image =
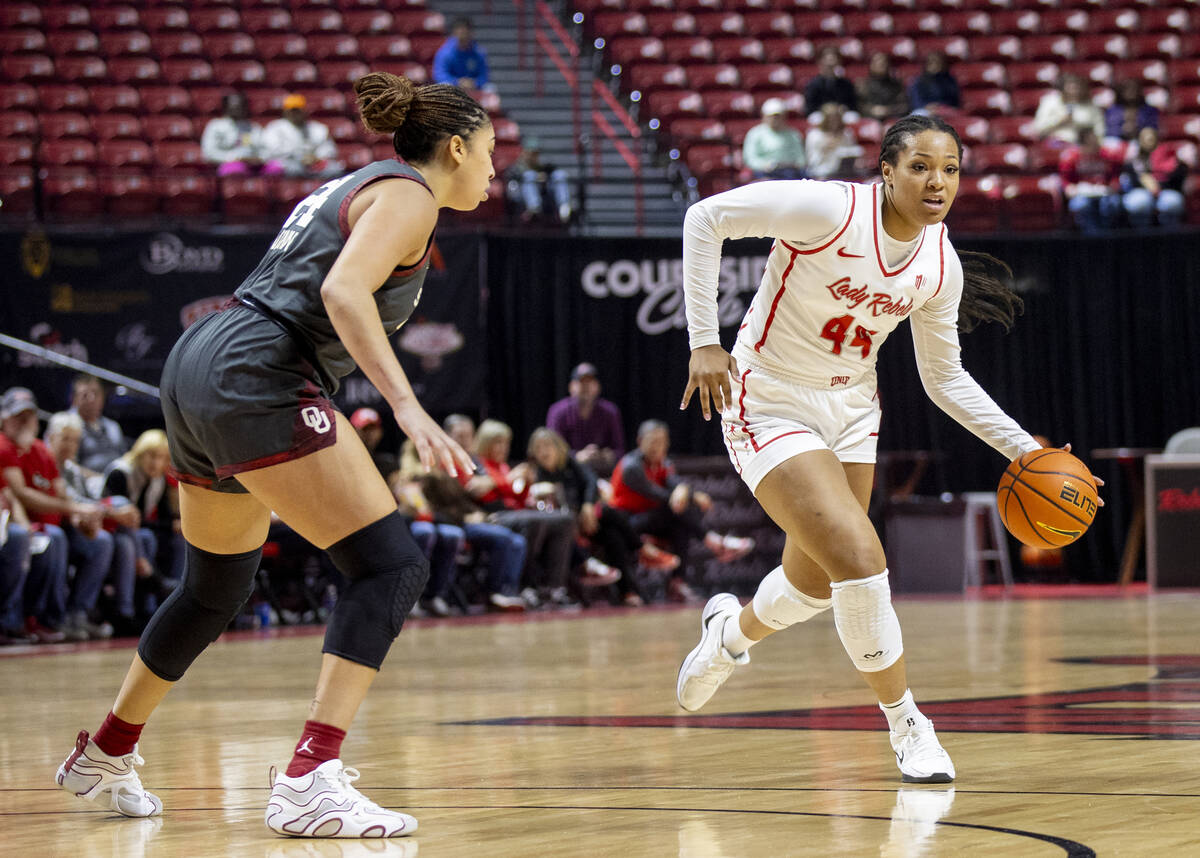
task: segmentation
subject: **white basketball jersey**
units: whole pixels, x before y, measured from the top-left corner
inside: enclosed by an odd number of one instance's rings
[[[945,293],[948,258],[954,255],[942,223],[924,227],[912,252],[894,266],[887,265],[881,216],[880,185],[844,184],[850,204],[844,221],[834,233],[817,244],[799,244],[777,237],[770,253],[763,279],[740,329],[733,353],[739,364],[758,365],[773,374],[815,387],[833,388],[855,384],[874,369],[879,347],[900,322],[935,297],[957,304],[958,296]]]

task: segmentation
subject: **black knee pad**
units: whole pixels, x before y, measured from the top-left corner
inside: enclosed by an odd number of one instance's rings
[[[399,633],[405,618],[423,590],[429,575],[428,562],[414,541],[407,525],[398,512],[393,512],[330,546],[327,551],[334,564],[350,583],[342,591],[328,622],[323,651],[375,669],[379,668],[392,642]]]
[[[224,555],[212,554],[187,543],[186,567],[182,582],[157,610],[142,634],[138,649],[141,659],[154,674],[168,681],[177,681],[200,653],[221,634],[251,594],[262,553],[261,548],[241,554]]]

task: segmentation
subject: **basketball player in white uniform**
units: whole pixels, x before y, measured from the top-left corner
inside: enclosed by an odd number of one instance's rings
[[[761,182],[699,201],[687,213],[684,236],[684,289],[692,355],[682,409],[697,392],[705,419],[710,419],[709,400],[720,409],[725,443],[733,464],[769,515],[787,534],[782,564],[764,577],[752,601],[743,608],[732,593],[714,595],[703,611],[701,641],[680,666],[677,689],[679,704],[690,712],[703,707],[736,666],[748,663],[750,647],[769,634],[833,609],[837,632],[853,664],[875,692],[890,726],[891,741],[904,782],[945,783],[955,779],[954,766],[907,687],[900,625],[891,604],[885,554],[866,512],[871,492],[880,414],[875,368],[879,346],[903,319],[910,318],[921,379],[929,396],[944,411],[1010,460],[1041,446],[997,406],[961,366],[958,335],[960,315],[967,324],[986,319],[1010,324],[1018,299],[989,270],[1006,268],[991,257],[969,254],[968,278],[942,224],[957,191],[962,148],[954,128],[934,117],[911,116],[897,122],[884,137],[880,159],[883,184],[801,181]],[[720,345],[717,316],[717,284],[722,240],[751,236],[775,237],[762,282],[741,327],[731,356]]]

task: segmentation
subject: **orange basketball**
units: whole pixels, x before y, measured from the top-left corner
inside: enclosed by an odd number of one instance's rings
[[[1097,486],[1087,467],[1076,457],[1060,449],[1044,448],[1023,454],[1009,465],[1001,479],[997,492],[997,500],[1000,516],[1009,532],[1025,545],[1040,548],[1065,546],[1079,539],[1091,525],[1098,507]]]

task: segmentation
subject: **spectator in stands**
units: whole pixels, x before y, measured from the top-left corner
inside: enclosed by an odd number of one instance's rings
[[[475,422],[469,417],[462,414],[455,413],[447,416],[443,422],[443,430],[464,449],[469,451],[474,448],[475,440]]]
[[[436,52],[433,63],[433,82],[453,84],[469,90],[490,90],[490,74],[486,52],[474,38],[472,21],[468,18],[461,17],[454,20],[451,26],[451,36]]]
[[[1079,142],[1064,151],[1060,160],[1059,169],[1064,185],[1064,197],[1078,227],[1085,232],[1095,232],[1114,226],[1121,210],[1121,198],[1118,192],[1118,180],[1123,165],[1121,152],[1111,147],[1103,147],[1094,127],[1085,124],[1074,131]]]
[[[223,115],[212,119],[207,123],[201,137],[201,147],[206,161],[217,165],[217,176],[241,175],[260,171],[270,173],[279,171],[279,166],[274,164],[264,168],[262,156],[261,126],[249,119],[247,102],[243,93],[233,92],[224,96],[222,100]]]
[[[621,411],[616,404],[600,396],[601,388],[596,367],[585,361],[576,366],[572,371],[568,385],[568,396],[552,404],[548,410],[545,424],[564,438],[576,459],[600,476],[606,477],[625,451],[625,439]]]
[[[699,539],[721,562],[730,562],[750,552],[755,544],[753,539],[719,534],[702,526],[702,517],[712,506],[712,497],[701,491],[694,490],[677,476],[674,466],[668,457],[670,438],[666,424],[658,420],[648,420],[639,425],[637,447],[622,458],[612,476],[612,505],[628,514],[635,532],[665,540],[672,552],[681,557],[687,557],[690,538]],[[668,583],[668,597],[675,601],[699,601],[684,579],[686,564],[674,572]]]
[[[151,429],[142,433],[127,453],[111,464],[105,475],[104,490],[105,497],[125,497],[138,508],[142,521],[140,531],[144,542],[146,555],[154,564],[148,575],[139,582],[147,593],[157,599],[165,598],[183,577],[185,548],[181,531],[178,484],[167,472],[169,457],[167,437],[163,430]]]
[[[596,475],[572,457],[565,439],[552,429],[540,427],[531,434],[527,450],[531,473],[530,494],[536,498],[549,497],[575,514],[578,531],[590,541],[598,560],[615,570],[614,581],[618,584],[624,603],[632,607],[644,605],[644,600],[637,588],[635,574],[641,542],[624,513],[601,502]],[[598,576],[609,577],[600,566],[594,564],[590,567]]]
[[[24,600],[26,579],[30,569],[31,555],[31,533],[28,520],[16,497],[5,483],[2,468],[0,468],[0,645],[31,643],[35,640],[26,633],[24,626]]]
[[[1116,140],[1135,141],[1141,130],[1148,127],[1157,130],[1159,125],[1159,110],[1146,102],[1142,81],[1131,78],[1120,81],[1114,88],[1114,103],[1104,112],[1105,136],[1109,141]]]
[[[548,211],[553,211],[561,224],[569,223],[573,214],[572,195],[568,173],[565,169],[556,167],[542,159],[538,137],[524,137],[521,154],[507,172],[509,195],[522,204],[521,220],[527,222],[541,217]]]
[[[25,388],[9,388],[0,399],[0,467],[6,483],[26,511],[36,533],[32,551],[44,557],[45,568],[35,577],[32,569],[26,587],[26,632],[38,638],[60,629],[71,640],[87,640],[90,635],[84,621],[97,600],[112,561],[113,543],[111,535],[101,529],[103,508],[97,503],[71,501],[51,450],[37,437],[38,419],[34,395]],[[72,586],[67,586],[67,568],[72,559],[77,570]],[[39,553],[37,536],[44,547]],[[32,581],[40,585],[31,592]]]
[[[780,98],[773,97],[765,100],[761,109],[763,122],[749,129],[743,143],[743,163],[750,169],[754,179],[799,179],[805,176],[805,154],[804,143],[798,131],[788,124],[786,103]]]
[[[322,178],[340,175],[345,168],[337,159],[337,148],[326,125],[308,117],[306,97],[299,94],[289,94],[284,98],[281,117],[268,123],[261,135],[263,157],[268,163],[272,172],[277,171],[289,176]]]
[[[527,543],[526,586],[536,585],[538,591],[530,595],[530,601],[543,599],[563,607],[573,605],[568,589],[571,583],[572,555],[576,534],[575,517],[567,511],[527,508],[525,503],[530,482],[527,468],[513,469],[508,466],[512,429],[500,421],[489,419],[480,424],[475,437],[474,454],[481,468],[475,475],[466,475],[466,488],[473,498],[489,515],[488,519],[524,535]]]
[[[944,108],[958,108],[962,105],[959,84],[949,69],[949,60],[946,54],[940,51],[933,51],[926,56],[921,74],[914,79],[909,89],[909,99],[912,111],[922,113],[935,113]]]
[[[891,56],[882,50],[873,54],[870,59],[868,76],[858,82],[857,89],[859,111],[863,116],[883,121],[888,119],[900,117],[909,114],[909,99],[902,81],[892,73]]]
[[[1034,130],[1040,139],[1062,144],[1080,144],[1079,129],[1086,127],[1092,130],[1097,139],[1104,135],[1104,118],[1100,109],[1092,100],[1085,79],[1077,74],[1068,73],[1061,76],[1057,89],[1048,92],[1040,99],[1033,123]]]
[[[92,639],[112,637],[115,624],[125,636],[135,632],[135,586],[138,575],[140,552],[136,534],[141,522],[139,510],[126,498],[117,496],[105,499],[103,505],[103,524],[111,536],[113,543],[112,559],[107,578],[112,585],[115,595],[113,625],[103,621],[93,625],[87,615],[76,619]],[[93,503],[97,501],[99,486],[76,460],[83,429],[82,421],[76,413],[60,411],[49,419],[45,432],[45,442],[53,454],[63,479],[66,496],[77,503]]]
[[[400,461],[398,456],[380,447],[384,432],[382,419],[378,411],[369,407],[363,407],[354,411],[350,418],[350,422],[363,442],[379,472],[395,493],[394,482],[399,478]]]
[[[81,374],[74,379],[72,387],[72,398],[70,411],[79,415],[84,427],[79,450],[79,463],[88,470],[101,475],[111,462],[128,450],[129,444],[117,422],[102,415],[106,400],[104,384],[93,375]]]
[[[845,109],[842,105],[830,102],[821,107],[820,121],[809,129],[805,143],[809,177],[815,179],[827,179],[855,174],[855,159],[863,154],[863,148],[857,142],[852,131],[846,126],[844,118]]]
[[[841,68],[841,57],[838,48],[828,44],[817,53],[818,75],[807,84],[805,91],[805,108],[811,117],[827,102],[835,102],[841,104],[849,111],[857,111],[857,94],[853,83],[845,77]]]
[[[1149,226],[1156,215],[1159,225],[1169,226],[1178,224],[1184,216],[1185,201],[1182,191],[1188,168],[1171,147],[1160,144],[1157,128],[1147,126],[1138,131],[1136,147],[1123,167],[1119,181],[1122,193],[1122,204],[1131,226],[1138,227]]]

